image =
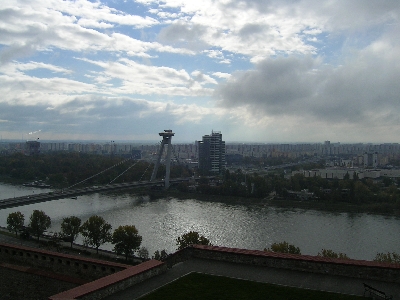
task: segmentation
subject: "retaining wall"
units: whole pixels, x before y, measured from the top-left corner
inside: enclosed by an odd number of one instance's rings
[[[63,300],[72,299],[95,300],[102,299],[117,292],[127,288],[159,274],[166,272],[167,268],[166,264],[156,260],[150,260],[139,265],[131,267],[119,272],[99,279],[72,289],[50,297],[49,300]]]
[[[40,268],[45,268],[58,273],[84,278],[90,280],[94,280],[126,269],[132,266],[128,265],[122,264],[99,260],[48,251],[39,249],[7,244],[0,244],[0,260],[7,262],[15,262]]]
[[[381,263],[371,261],[335,259],[316,256],[287,254],[262,251],[199,245],[193,245],[171,255],[167,260],[168,267],[172,267],[175,264],[193,257],[205,259],[247,264],[262,266],[325,274],[345,276],[350,277],[400,283],[400,264]]]

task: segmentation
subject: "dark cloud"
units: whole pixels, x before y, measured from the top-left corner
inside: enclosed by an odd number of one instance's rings
[[[264,24],[246,24],[239,30],[238,35],[244,43],[255,39],[259,37],[259,35],[269,31],[269,26],[268,26]]]
[[[256,118],[262,115],[277,117],[289,116],[322,122],[328,124],[338,122],[343,122],[363,125],[367,123],[371,126],[398,121],[400,86],[397,79],[400,78],[400,67],[391,60],[391,55],[374,54],[370,51],[361,51],[357,57],[343,65],[335,67],[322,64],[319,59],[308,57],[293,57],[270,59],[260,62],[254,70],[234,74],[228,82],[219,86],[215,94],[221,106],[228,108],[247,106]]]
[[[270,114],[287,114],[288,105],[295,105],[302,99],[312,96],[313,90],[313,77],[312,70],[315,63],[311,58],[301,59],[291,57],[287,58],[269,59],[259,63],[255,70],[248,71],[234,74],[228,82],[220,86],[216,92],[217,97],[221,98],[223,106],[239,106],[246,105],[255,106],[257,111],[261,110]]]
[[[204,26],[196,24],[190,24],[179,22],[180,23],[175,23],[161,30],[158,35],[158,40],[165,43],[179,47],[184,47],[193,50],[199,50],[207,48],[207,44],[203,41],[202,36],[207,32],[207,28]]]
[[[320,20],[321,24],[326,23],[326,29],[331,30],[343,29],[346,30],[356,30],[362,28],[369,28],[374,25],[387,21],[392,21],[398,19],[400,15],[400,5],[398,0],[378,1],[367,1],[363,0],[345,1],[295,0],[233,0],[220,5],[222,10],[239,9],[244,11],[252,9],[265,14],[276,12],[284,13],[287,18],[316,18]]]

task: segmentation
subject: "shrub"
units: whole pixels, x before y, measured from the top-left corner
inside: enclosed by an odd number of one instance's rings
[[[273,243],[271,246],[271,248],[265,248],[264,251],[269,252],[289,253],[292,254],[301,254],[300,248],[288,243],[285,241],[283,242],[277,243]]]

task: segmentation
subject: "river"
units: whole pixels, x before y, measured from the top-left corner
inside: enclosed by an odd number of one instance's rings
[[[135,225],[143,239],[142,246],[146,247],[151,255],[157,250],[166,249],[169,254],[176,250],[175,238],[191,230],[197,231],[207,237],[213,245],[261,250],[275,242],[286,241],[299,247],[303,254],[316,255],[323,248],[345,253],[351,258],[358,259],[372,260],[378,252],[400,252],[400,217],[373,215],[362,213],[337,213],[298,209],[287,209],[255,205],[244,205],[202,201],[188,198],[184,200],[169,198],[150,200],[146,197],[139,197],[129,193],[114,195],[113,194],[96,194],[80,196],[76,199],[63,199],[13,208],[0,210],[0,226],[5,226],[8,214],[15,211],[21,211],[25,216],[25,222],[27,226],[31,214],[34,209],[42,210],[52,218],[52,225],[49,231],[58,232],[63,218],[73,215],[80,217],[84,223],[91,215],[100,215],[115,228],[121,225]],[[0,183],[0,199],[16,196],[21,196],[48,190],[9,185]],[[105,244],[99,248],[112,250],[112,244]],[[77,243],[82,243],[82,238],[78,237]]]

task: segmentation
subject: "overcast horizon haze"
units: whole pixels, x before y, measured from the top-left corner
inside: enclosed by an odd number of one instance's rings
[[[4,0],[0,8],[0,132],[3,141],[9,139],[132,141],[157,141],[163,129],[172,129],[178,142],[192,142],[213,131],[220,131],[227,142],[238,141],[249,143],[322,143],[326,140],[344,143],[398,143],[400,134],[400,1],[354,0],[349,1],[285,0],[209,0],[195,1],[175,0],[77,1],[47,0],[36,1],[18,0]]]

